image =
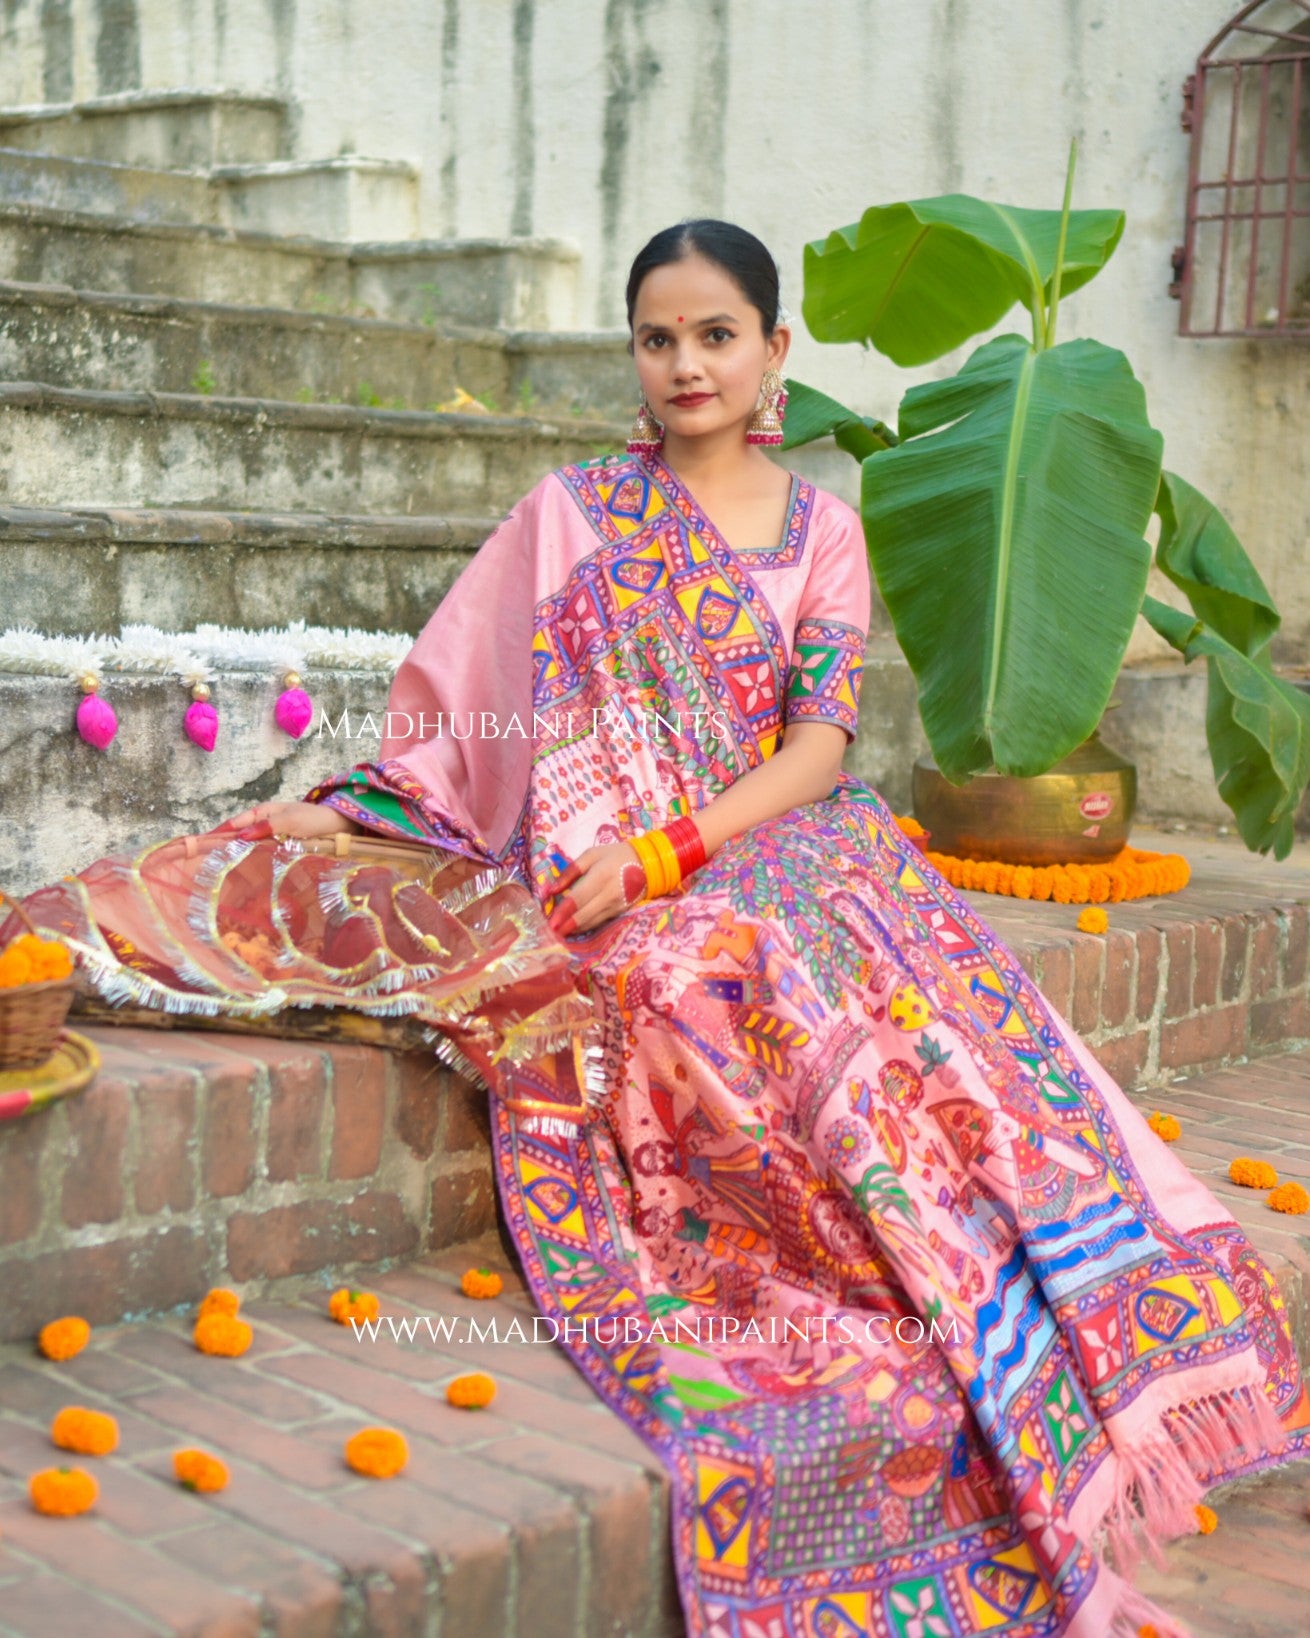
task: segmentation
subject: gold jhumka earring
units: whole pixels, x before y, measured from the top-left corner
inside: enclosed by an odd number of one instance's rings
[[[652,455],[659,450],[663,442],[664,428],[654,417],[643,391],[635,421],[626,446],[629,454]]]
[[[763,402],[753,413],[747,425],[746,441],[753,445],[778,446],[783,442],[783,418],[788,396],[780,373],[771,366],[765,372],[761,388]]]

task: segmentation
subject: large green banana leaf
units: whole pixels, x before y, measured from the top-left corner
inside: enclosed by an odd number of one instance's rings
[[[791,449],[830,435],[840,447],[859,461],[898,442],[896,434],[882,422],[872,418],[860,416],[834,399],[793,379],[787,379],[786,386],[788,395],[783,447]]]
[[[1310,700],[1298,689],[1273,674],[1265,651],[1252,659],[1195,618],[1147,596],[1142,611],[1149,623],[1189,661],[1204,656],[1208,663],[1206,733],[1220,795],[1233,812],[1241,835],[1249,849],[1285,858],[1293,847],[1295,813],[1310,776]]]
[[[805,246],[803,315],[811,333],[821,342],[860,342],[871,345],[900,365],[928,363],[996,325],[1017,301],[1038,316],[1052,297],[1062,213],[1001,206],[962,194],[869,208],[858,222]],[[1070,212],[1060,288],[1063,296],[1081,288],[1105,265],[1123,233],[1124,213],[1100,210]]]
[[[900,444],[863,463],[863,518],[873,567],[899,641],[918,682],[921,717],[938,765],[956,783],[995,766],[1004,773],[1030,777],[1046,770],[1094,731],[1109,698],[1144,593],[1151,554],[1143,536],[1159,486],[1162,440],[1148,422],[1142,389],[1122,353],[1083,339],[1038,352],[1017,336],[1003,336],[982,346],[954,379],[914,388],[901,404]]]
[[[1157,566],[1187,597],[1196,615],[1226,642],[1250,657],[1265,647],[1282,621],[1258,572],[1221,512],[1204,496],[1177,475],[1163,472],[1156,508],[1162,522],[1156,556]]]

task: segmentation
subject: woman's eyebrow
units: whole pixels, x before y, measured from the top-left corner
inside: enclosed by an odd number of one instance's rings
[[[714,324],[726,322],[737,323],[734,315],[726,313],[720,313],[693,322],[693,327],[704,327]],[[640,335],[646,332],[660,330],[669,330],[671,326],[646,323],[638,327],[637,334]]]

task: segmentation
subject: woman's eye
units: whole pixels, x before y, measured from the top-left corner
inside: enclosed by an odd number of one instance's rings
[[[709,333],[712,340],[725,341],[732,339],[732,332],[721,328],[716,328]]]

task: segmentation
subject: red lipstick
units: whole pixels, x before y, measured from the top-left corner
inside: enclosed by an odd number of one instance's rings
[[[700,393],[686,393],[671,398],[669,402],[680,407],[694,407],[710,400],[715,394],[704,392]]]

